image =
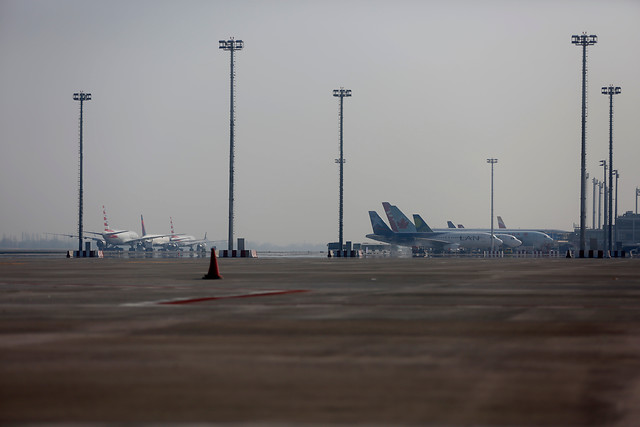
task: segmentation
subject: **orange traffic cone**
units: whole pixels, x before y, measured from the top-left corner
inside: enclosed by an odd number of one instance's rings
[[[220,279],[224,278],[220,275],[218,267],[217,259],[215,251],[215,248],[211,248],[211,258],[210,265],[208,273],[204,276],[203,275],[203,279],[209,279],[211,280],[216,279]]]

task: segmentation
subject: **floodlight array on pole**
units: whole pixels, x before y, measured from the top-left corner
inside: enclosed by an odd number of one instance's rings
[[[345,97],[351,97],[351,90],[342,88],[333,90],[333,97],[340,97],[339,112],[339,148],[340,158],[334,161],[339,164],[339,250],[343,251],[343,167],[345,162],[343,150],[343,102]]]
[[[581,35],[572,35],[572,44],[583,47],[582,66],[582,116],[581,139],[581,177],[580,181],[581,185],[580,206],[580,257],[584,256],[586,236],[586,145],[586,127],[587,105],[587,47],[597,43],[597,36],[584,33]]]
[[[638,198],[640,195],[640,188],[637,187],[636,190],[635,208],[635,212],[637,216],[638,213]]]
[[[494,251],[494,226],[493,222],[494,214],[494,164],[498,163],[498,159],[494,158],[489,158],[491,159],[487,159],[487,163],[491,164],[491,250]]]
[[[219,40],[219,49],[230,52],[230,151],[229,184],[229,219],[228,242],[228,250],[232,252],[233,248],[234,231],[233,227],[234,217],[234,137],[235,115],[235,102],[234,89],[235,85],[234,58],[234,52],[243,49],[244,45],[243,41],[231,38],[228,40]]]
[[[613,251],[612,243],[613,203],[612,204],[613,188],[612,184],[613,178],[613,95],[621,94],[621,88],[611,85],[607,87],[602,87],[602,94],[609,96],[610,109],[609,114],[610,121],[609,140],[609,179],[608,220],[609,218],[608,227],[608,250]]]
[[[78,236],[79,240],[78,245],[78,251],[82,253],[83,233],[83,105],[84,101],[88,101],[91,100],[91,93],[85,93],[81,91],[81,92],[73,94],[73,99],[80,102],[79,134],[79,190],[78,213],[79,217],[78,222]]]

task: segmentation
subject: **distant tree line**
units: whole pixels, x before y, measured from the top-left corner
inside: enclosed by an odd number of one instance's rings
[[[73,250],[77,249],[78,242],[76,238],[63,237],[45,233],[31,233],[21,232],[20,236],[3,234],[0,244],[0,249],[54,249]],[[289,252],[320,251],[325,251],[328,247],[323,243],[306,243],[284,244],[280,245],[266,242],[246,242],[246,248],[261,251],[285,251]],[[224,245],[218,244],[218,249],[226,247],[226,242]],[[95,248],[95,242],[92,242],[92,248]]]
[[[28,233],[22,232],[19,239],[16,235],[9,235],[3,234],[2,238],[0,241],[0,248],[5,249],[74,249],[74,243],[77,247],[77,239],[62,237],[40,233]]]

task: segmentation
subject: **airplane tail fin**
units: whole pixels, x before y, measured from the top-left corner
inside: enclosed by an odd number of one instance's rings
[[[383,206],[388,218],[391,225],[391,229],[395,232],[415,232],[417,231],[415,226],[397,206],[391,205],[387,202],[383,202]]]
[[[382,204],[388,219],[390,225],[393,232],[398,232],[398,227],[396,223],[396,221],[391,211],[391,207],[392,207],[389,202],[383,202]]]
[[[450,228],[455,229],[456,227],[453,223],[453,222],[449,220],[450,221],[447,221],[448,228]]]
[[[141,222],[142,236],[146,236],[147,233],[146,233],[143,217],[142,213],[141,215]]]
[[[172,217],[170,217],[170,225],[171,233],[171,237],[176,237],[175,233],[174,228]]]
[[[391,208],[393,215],[396,220],[397,227],[399,232],[417,232],[416,226],[412,223],[410,219],[394,204]]]
[[[421,216],[417,214],[413,214],[413,216],[416,228],[418,232],[433,232],[431,228],[428,225],[422,218]]]
[[[104,227],[104,231],[106,232],[110,232],[111,231],[108,225],[108,223],[106,213],[106,209],[104,205],[103,206],[102,205],[103,209]]]
[[[369,211],[370,220],[374,234],[379,235],[387,236],[393,234],[393,232],[382,219],[375,211]]]
[[[464,229],[464,225],[460,224],[458,224],[457,228],[462,229]]]
[[[502,229],[506,229],[506,226],[501,217],[502,216],[497,216],[498,224],[499,228]]]

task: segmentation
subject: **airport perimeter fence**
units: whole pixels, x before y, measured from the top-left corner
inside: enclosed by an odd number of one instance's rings
[[[557,250],[552,250],[550,251],[515,251],[511,253],[506,253],[503,251],[483,251],[483,258],[563,258],[567,254]]]

